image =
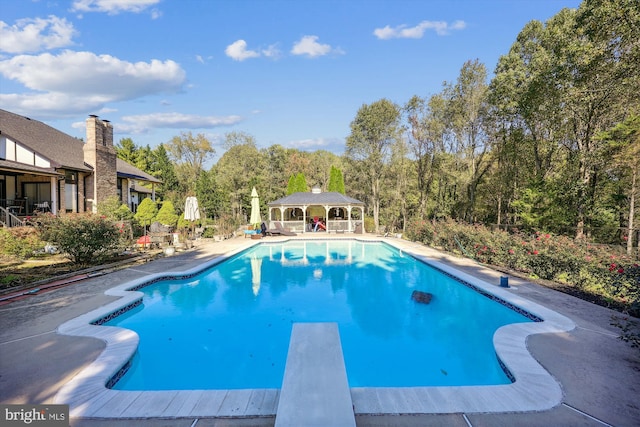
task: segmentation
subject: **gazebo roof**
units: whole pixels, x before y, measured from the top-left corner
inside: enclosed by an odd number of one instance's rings
[[[285,205],[290,206],[313,205],[320,205],[343,206],[349,205],[354,206],[364,206],[364,202],[360,201],[337,192],[298,192],[268,203],[268,206],[281,206]]]

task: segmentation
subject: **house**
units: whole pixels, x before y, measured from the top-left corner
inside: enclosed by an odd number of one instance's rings
[[[41,122],[0,109],[0,220],[5,226],[11,223],[10,218],[20,217],[47,210],[55,214],[66,212],[96,212],[98,204],[112,196],[118,196],[134,213],[142,198],[149,197],[155,200],[155,185],[161,181],[117,157],[113,141],[113,128],[110,122],[91,114],[86,121],[86,142],[68,135]]]

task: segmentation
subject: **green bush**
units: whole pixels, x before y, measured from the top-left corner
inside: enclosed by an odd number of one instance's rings
[[[23,259],[26,259],[34,256],[35,252],[41,249],[46,245],[40,239],[34,227],[14,227],[12,228],[0,228],[0,254],[4,255],[13,256]]]
[[[105,216],[109,219],[123,221],[129,221],[133,219],[133,214],[126,204],[122,203],[122,202],[118,196],[111,196],[102,202],[98,203],[98,213]]]
[[[162,206],[155,217],[155,221],[159,222],[163,225],[175,227],[178,221],[178,216],[175,211],[174,204],[168,200],[164,202],[163,201]]]
[[[144,198],[138,207],[136,212],[134,216],[135,220],[144,227],[148,226],[154,221],[158,211],[157,205],[154,201],[149,198]]]
[[[73,263],[84,265],[101,262],[119,249],[120,233],[119,228],[110,220],[103,216],[91,214],[64,214],[66,215],[43,217],[40,223],[41,239],[54,245],[69,257]]]

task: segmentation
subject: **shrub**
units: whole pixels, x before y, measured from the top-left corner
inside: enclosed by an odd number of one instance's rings
[[[135,220],[141,225],[145,227],[151,224],[154,220],[158,212],[157,204],[149,198],[144,198],[138,207],[137,211],[134,216]]]
[[[533,277],[564,283],[581,291],[599,296],[610,303],[614,302],[632,315],[640,315],[640,268],[617,247],[602,245],[594,245],[578,242],[568,237],[539,232],[524,233],[516,230],[510,233],[498,230],[493,230],[481,225],[471,225],[450,220],[438,221],[427,221],[413,218],[408,224],[406,234],[408,239],[472,258],[484,263],[507,268],[526,273]]]
[[[11,228],[0,228],[0,254],[12,256],[24,259],[32,257],[36,251],[41,249],[46,245],[40,239],[35,228],[31,227],[15,227]]]
[[[163,202],[162,205],[155,218],[155,220],[159,222],[163,225],[175,227],[178,220],[178,215],[176,214],[174,206],[172,202],[167,200],[167,201]]]
[[[376,232],[375,231],[375,223],[373,218],[371,217],[365,217],[363,222],[364,230],[368,233]]]
[[[67,214],[63,215],[43,217],[40,223],[41,238],[46,241],[58,247],[59,250],[67,255],[73,263],[84,265],[100,262],[106,257],[112,254],[119,248],[120,232],[113,222],[102,216],[91,214]]]

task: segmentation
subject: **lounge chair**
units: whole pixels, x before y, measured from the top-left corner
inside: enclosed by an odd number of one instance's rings
[[[281,222],[275,221],[274,220],[274,224],[275,228],[270,229],[266,230],[266,234],[271,235],[279,235],[292,236],[296,236],[297,234],[293,232],[287,230],[282,226]]]

